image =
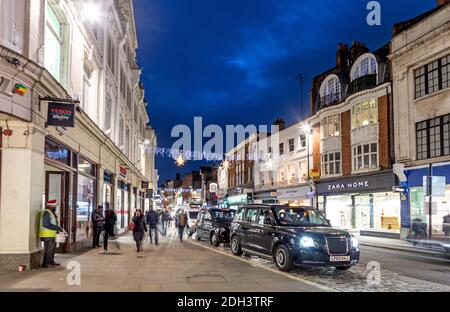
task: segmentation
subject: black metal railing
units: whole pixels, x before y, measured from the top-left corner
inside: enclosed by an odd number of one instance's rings
[[[330,106],[336,104],[340,103],[342,100],[342,93],[332,93],[334,94],[329,94],[324,96],[320,98],[320,107],[322,108]]]
[[[377,84],[377,75],[375,74],[372,74],[361,77],[360,77],[352,81],[349,85],[349,95],[363,90],[374,88]]]

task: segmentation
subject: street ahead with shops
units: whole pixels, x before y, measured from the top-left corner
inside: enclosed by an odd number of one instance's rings
[[[361,246],[362,255],[360,264],[347,271],[337,271],[333,268],[297,269],[290,273],[280,272],[272,262],[253,256],[236,257],[232,254],[228,245],[215,248],[206,242],[189,239],[181,243],[178,239],[176,229],[170,228],[168,237],[161,239],[159,246],[149,245],[149,239],[145,239],[144,252],[136,253],[132,237],[127,233],[111,243],[110,253],[105,254],[100,250],[88,250],[84,252],[57,256],[57,260],[63,263],[61,268],[41,269],[25,272],[0,272],[0,291],[94,291],[98,292],[113,291],[135,291],[216,292],[274,292],[331,291],[348,292],[371,291],[390,292],[421,291],[425,292],[450,291],[450,261],[431,254],[403,251],[387,248]],[[378,263],[381,269],[379,273],[374,271],[374,262]],[[80,277],[75,276],[79,269]],[[377,274],[380,279],[377,283]]]

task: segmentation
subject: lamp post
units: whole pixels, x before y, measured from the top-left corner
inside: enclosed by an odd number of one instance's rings
[[[313,190],[311,182],[311,177],[310,153],[310,142],[311,128],[309,124],[305,124],[303,127],[303,131],[304,131],[306,135],[306,139],[307,159],[307,181],[310,188],[311,194]],[[313,199],[311,196],[310,201],[311,201],[310,206],[313,206]]]

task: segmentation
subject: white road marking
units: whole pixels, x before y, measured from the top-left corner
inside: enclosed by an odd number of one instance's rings
[[[264,269],[273,273],[278,274],[293,280],[301,282],[308,285],[316,287],[325,291],[332,292],[337,292],[337,290],[328,287],[312,282],[291,274],[275,269],[269,268],[261,264],[253,262],[242,257],[238,257],[217,249],[189,240],[188,241],[192,244],[209,250],[229,257],[254,266]]]

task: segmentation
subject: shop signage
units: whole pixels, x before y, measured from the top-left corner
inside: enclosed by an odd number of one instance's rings
[[[310,176],[313,178],[320,178],[320,170],[318,169],[312,169],[310,172]]]
[[[229,197],[228,200],[229,205],[236,205],[243,204],[247,204],[247,195],[241,195],[237,196]]]
[[[149,182],[145,181],[142,181],[141,184],[141,189],[149,189]]]
[[[366,191],[377,190],[392,190],[392,187],[396,185],[395,175],[391,173],[387,173],[357,178],[347,178],[338,180],[331,182],[324,182],[316,184],[316,192],[319,194],[346,193]]]
[[[49,103],[48,108],[47,125],[52,126],[57,126],[69,128],[74,128],[75,112],[75,104],[55,103]]]
[[[280,189],[277,191],[277,195],[278,199],[294,199],[298,198],[298,199],[307,197],[307,193],[311,191],[310,187],[308,186],[306,187],[300,187],[284,189]]]
[[[218,184],[216,183],[210,183],[209,190],[211,193],[216,193],[218,189]]]
[[[273,192],[266,191],[268,192],[263,192],[255,193],[254,196],[254,200],[272,199],[276,199],[277,195],[277,192],[271,191]]]
[[[120,166],[119,169],[119,173],[122,178],[127,179],[128,174],[128,170],[122,166]]]

